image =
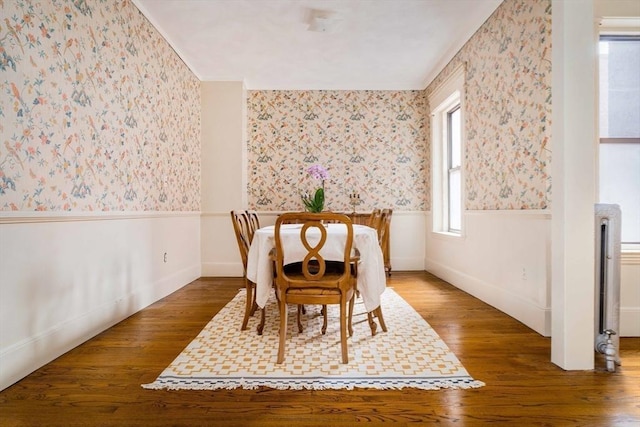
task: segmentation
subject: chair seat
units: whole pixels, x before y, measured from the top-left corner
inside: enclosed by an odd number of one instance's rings
[[[337,283],[341,278],[344,272],[340,271],[340,273],[328,265],[322,278],[322,282],[330,282],[334,281]],[[292,271],[291,270],[287,272],[287,275],[292,282],[297,280],[306,282],[306,278],[300,269]],[[318,269],[313,267],[309,268],[310,273],[314,274],[318,274]],[[341,269],[344,270],[344,268]]]
[[[298,294],[303,295],[321,295],[323,296],[334,295],[338,296],[342,294],[339,289],[314,288],[292,288],[287,291],[288,295]]]

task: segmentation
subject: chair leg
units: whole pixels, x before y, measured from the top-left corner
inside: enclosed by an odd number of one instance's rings
[[[340,335],[342,354],[342,363],[347,364],[348,362],[348,354],[346,336],[347,332],[346,305],[346,301],[343,301],[340,305]]]
[[[349,337],[353,336],[352,318],[353,314],[355,298],[355,294],[349,302],[348,327]]]
[[[242,331],[246,330],[249,318],[252,314],[252,310],[254,302],[253,295],[253,285],[245,278],[246,297],[246,301],[245,312],[241,328]]]
[[[371,331],[372,336],[375,336],[377,328],[377,326],[374,320],[373,319],[373,312],[368,312],[367,315],[368,321]]]
[[[265,316],[266,310],[267,309],[263,308],[259,311],[261,311],[261,319],[259,324],[257,327],[257,334],[262,336],[265,323]]]
[[[381,327],[384,332],[387,332],[387,328],[384,320],[381,307],[379,306],[374,312],[376,316],[377,317]]]
[[[303,328],[301,320],[301,316],[304,311],[303,305],[298,305],[297,308],[297,322],[299,334],[303,332]]]
[[[283,363],[284,359],[285,344],[287,333],[287,305],[284,301],[280,301],[280,319],[279,342],[279,346],[277,358],[277,364]]]
[[[323,316],[323,320],[322,333],[323,335],[327,333],[326,332],[328,323],[327,305],[323,305],[321,312]]]
[[[253,316],[256,310],[260,308],[259,307],[256,302],[256,299],[257,293],[255,289],[255,286],[252,285],[253,291],[252,302],[252,306],[250,315]]]

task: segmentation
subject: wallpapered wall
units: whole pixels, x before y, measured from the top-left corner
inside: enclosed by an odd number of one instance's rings
[[[95,210],[122,211],[151,210],[175,211],[200,210],[200,83],[169,46],[131,2],[119,0],[97,0],[89,2],[78,0],[22,0],[0,2],[0,10],[3,18],[0,29],[0,210],[90,211]]]
[[[248,130],[249,206],[259,210],[303,210],[300,194],[306,192],[312,193],[320,184],[307,174],[306,168],[318,163],[328,169],[330,177],[325,183],[326,209],[337,211],[351,211],[349,193],[360,194],[359,211],[367,211],[375,207],[391,207],[398,210],[424,210],[430,193],[427,183],[428,160],[425,127],[425,114],[427,107],[423,91],[248,91]]]
[[[390,206],[397,210],[430,210],[430,166],[431,158],[428,95],[462,63],[466,63],[465,175],[466,209],[473,210],[545,209],[550,207],[551,189],[550,165],[551,109],[551,9],[549,0],[506,0],[476,33],[425,91],[390,92],[372,91],[250,91],[248,96],[249,204],[259,210],[278,210],[301,209],[299,193],[312,190],[314,183],[304,173],[305,166],[317,163],[329,167],[331,178],[327,186],[328,209],[337,210],[350,209],[348,193],[354,192],[361,194],[360,210],[365,211],[377,206]]]
[[[466,208],[470,210],[503,209],[550,209],[551,192],[551,0],[506,0],[468,42],[426,90],[428,95],[462,63],[466,63],[465,91],[466,105],[465,117],[466,147],[464,158],[465,174]]]

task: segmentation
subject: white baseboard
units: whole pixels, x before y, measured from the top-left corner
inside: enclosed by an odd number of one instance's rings
[[[144,308],[174,292],[194,280],[200,277],[200,265],[193,265],[147,285],[117,300],[109,302],[73,318],[54,325],[45,331],[6,348],[0,354],[0,390],[7,388],[24,377],[72,349]]]
[[[514,318],[543,336],[548,337],[551,335],[551,312],[550,308],[539,307],[515,294],[506,291],[490,283],[485,282],[432,260],[426,259],[426,269],[431,273],[475,297],[505,313]]]

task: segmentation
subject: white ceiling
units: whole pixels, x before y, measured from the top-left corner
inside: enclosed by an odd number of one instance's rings
[[[411,90],[424,88],[501,3],[501,0],[134,0],[135,4],[165,38],[199,79],[205,81],[244,81],[247,89],[314,90]],[[310,18],[313,13],[329,18],[317,22],[320,27],[326,22],[326,31],[309,31]]]

